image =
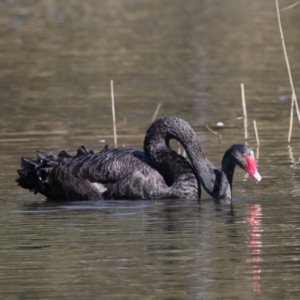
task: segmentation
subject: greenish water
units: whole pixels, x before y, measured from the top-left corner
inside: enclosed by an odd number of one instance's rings
[[[0,180],[0,299],[133,299],[299,299],[300,249],[299,127],[295,119],[291,146],[287,144],[291,94],[279,33],[274,1],[195,1],[152,1],[146,0],[104,1],[8,0],[0,3]],[[110,93],[110,79],[114,81],[118,144],[142,148],[143,138],[157,105],[162,104],[157,116],[176,114],[188,121],[194,128],[209,159],[218,166],[224,152],[232,143],[244,143],[240,85],[244,82],[249,122],[249,146],[255,150],[262,181],[257,185],[240,170],[235,173],[233,203],[216,203],[203,192],[202,201],[100,201],[81,203],[52,203],[15,186],[21,156],[34,157],[36,149],[48,152],[57,152],[64,149],[73,153],[82,144],[93,150],[101,149],[105,142],[113,146]],[[299,6],[281,12],[283,29],[296,90],[299,93],[300,68]],[[261,144],[257,149],[252,122],[256,119]],[[222,135],[221,139],[209,131],[205,124]],[[293,3],[280,1],[281,8]],[[216,122],[224,122],[224,127],[217,127]]]

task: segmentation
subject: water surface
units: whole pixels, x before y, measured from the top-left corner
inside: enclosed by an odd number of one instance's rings
[[[105,1],[7,0],[0,3],[0,160],[1,164],[0,197],[0,299],[96,299],[100,298],[217,299],[298,299],[300,274],[299,251],[300,205],[299,171],[300,167],[299,127],[295,121],[291,145],[287,145],[291,94],[278,28],[274,1],[195,1]],[[249,129],[248,145],[256,151],[262,182],[257,185],[239,169],[235,173],[232,203],[216,202],[203,192],[202,201],[108,201],[53,203],[17,187],[14,181],[21,156],[34,157],[36,149],[48,152],[65,149],[73,154],[82,143],[97,152],[107,143],[113,147],[110,95],[110,79],[114,79],[118,140],[118,144],[142,148],[144,134],[159,102],[161,106],[158,116],[174,114],[182,117],[192,125],[209,159],[218,166],[225,150],[233,143],[244,143],[240,83],[245,84]],[[300,69],[299,6],[280,12],[296,91],[299,92]],[[261,147],[256,144],[252,123],[256,119]],[[280,1],[281,8],[293,4],[288,1]],[[212,134],[204,125],[209,126],[221,136]],[[217,127],[216,122],[224,122],[224,127]]]

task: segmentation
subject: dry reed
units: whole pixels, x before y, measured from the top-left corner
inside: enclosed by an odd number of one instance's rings
[[[259,146],[260,144],[258,134],[256,123],[256,122],[257,121],[253,120],[254,129],[256,138],[257,145]]]
[[[277,13],[279,29],[282,43],[283,50],[287,68],[290,83],[292,92],[291,106],[290,119],[290,125],[288,137],[288,143],[290,143],[292,130],[293,121],[293,117],[294,103],[296,108],[299,124],[300,122],[300,117],[297,100],[294,87],[290,66],[287,54],[284,38],[281,22],[280,12],[279,9],[278,0],[275,0]]]
[[[292,8],[298,5],[299,3],[300,5],[300,1],[297,2],[282,9],[280,10],[283,11],[284,11]]]
[[[177,152],[180,156],[181,153],[181,147],[179,146],[181,146],[179,142],[177,142],[178,147]]]
[[[222,135],[213,130],[207,125],[204,126],[211,132],[216,135],[221,139],[222,139]]]
[[[114,94],[113,84],[113,80],[111,80],[111,93],[112,107],[112,111],[113,125],[114,139],[114,143],[116,149],[117,147],[117,141],[116,124],[115,111]]]
[[[156,118],[160,109],[161,105],[161,104],[160,102],[157,106],[157,107],[151,119],[151,122],[153,122]]]
[[[247,125],[248,127],[247,122],[248,124],[247,115],[246,105],[244,89],[244,84],[241,84],[242,103],[243,112],[244,126],[244,134],[245,140],[246,142],[248,138]]]

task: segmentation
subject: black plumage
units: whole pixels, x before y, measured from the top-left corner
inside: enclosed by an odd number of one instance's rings
[[[58,155],[48,154],[38,151],[36,160],[21,158],[21,170],[17,170],[20,177],[16,180],[20,186],[33,192],[45,195],[48,199],[65,200],[124,199],[167,199],[178,198],[183,199],[200,197],[201,192],[200,185],[214,198],[231,198],[232,180],[235,165],[238,165],[250,174],[257,182],[261,179],[256,169],[256,163],[249,172],[248,164],[254,159],[252,150],[244,145],[234,145],[225,152],[222,163],[222,171],[217,170],[206,158],[195,133],[188,123],[178,117],[168,116],[156,120],[147,130],[144,142],[144,152],[131,148],[122,148],[110,149],[106,146],[101,152],[95,153],[82,146],[77,151],[75,157],[62,150]],[[183,157],[171,149],[169,145],[170,139],[176,139],[181,143],[190,159],[190,163]],[[244,157],[250,157],[247,161]]]

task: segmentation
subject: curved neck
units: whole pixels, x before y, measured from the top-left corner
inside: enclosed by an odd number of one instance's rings
[[[144,143],[144,150],[152,165],[161,172],[163,176],[168,175],[172,182],[167,182],[168,186],[188,175],[186,174],[188,173],[192,175],[194,174],[197,180],[200,193],[200,183],[205,187],[203,188],[208,189],[205,178],[205,174],[210,173],[213,166],[208,162],[205,156],[195,133],[189,124],[183,120],[177,117],[163,117],[154,122],[147,131]],[[190,165],[185,159],[170,148],[169,143],[170,139],[175,139],[182,144],[190,160],[193,169],[191,169]]]

